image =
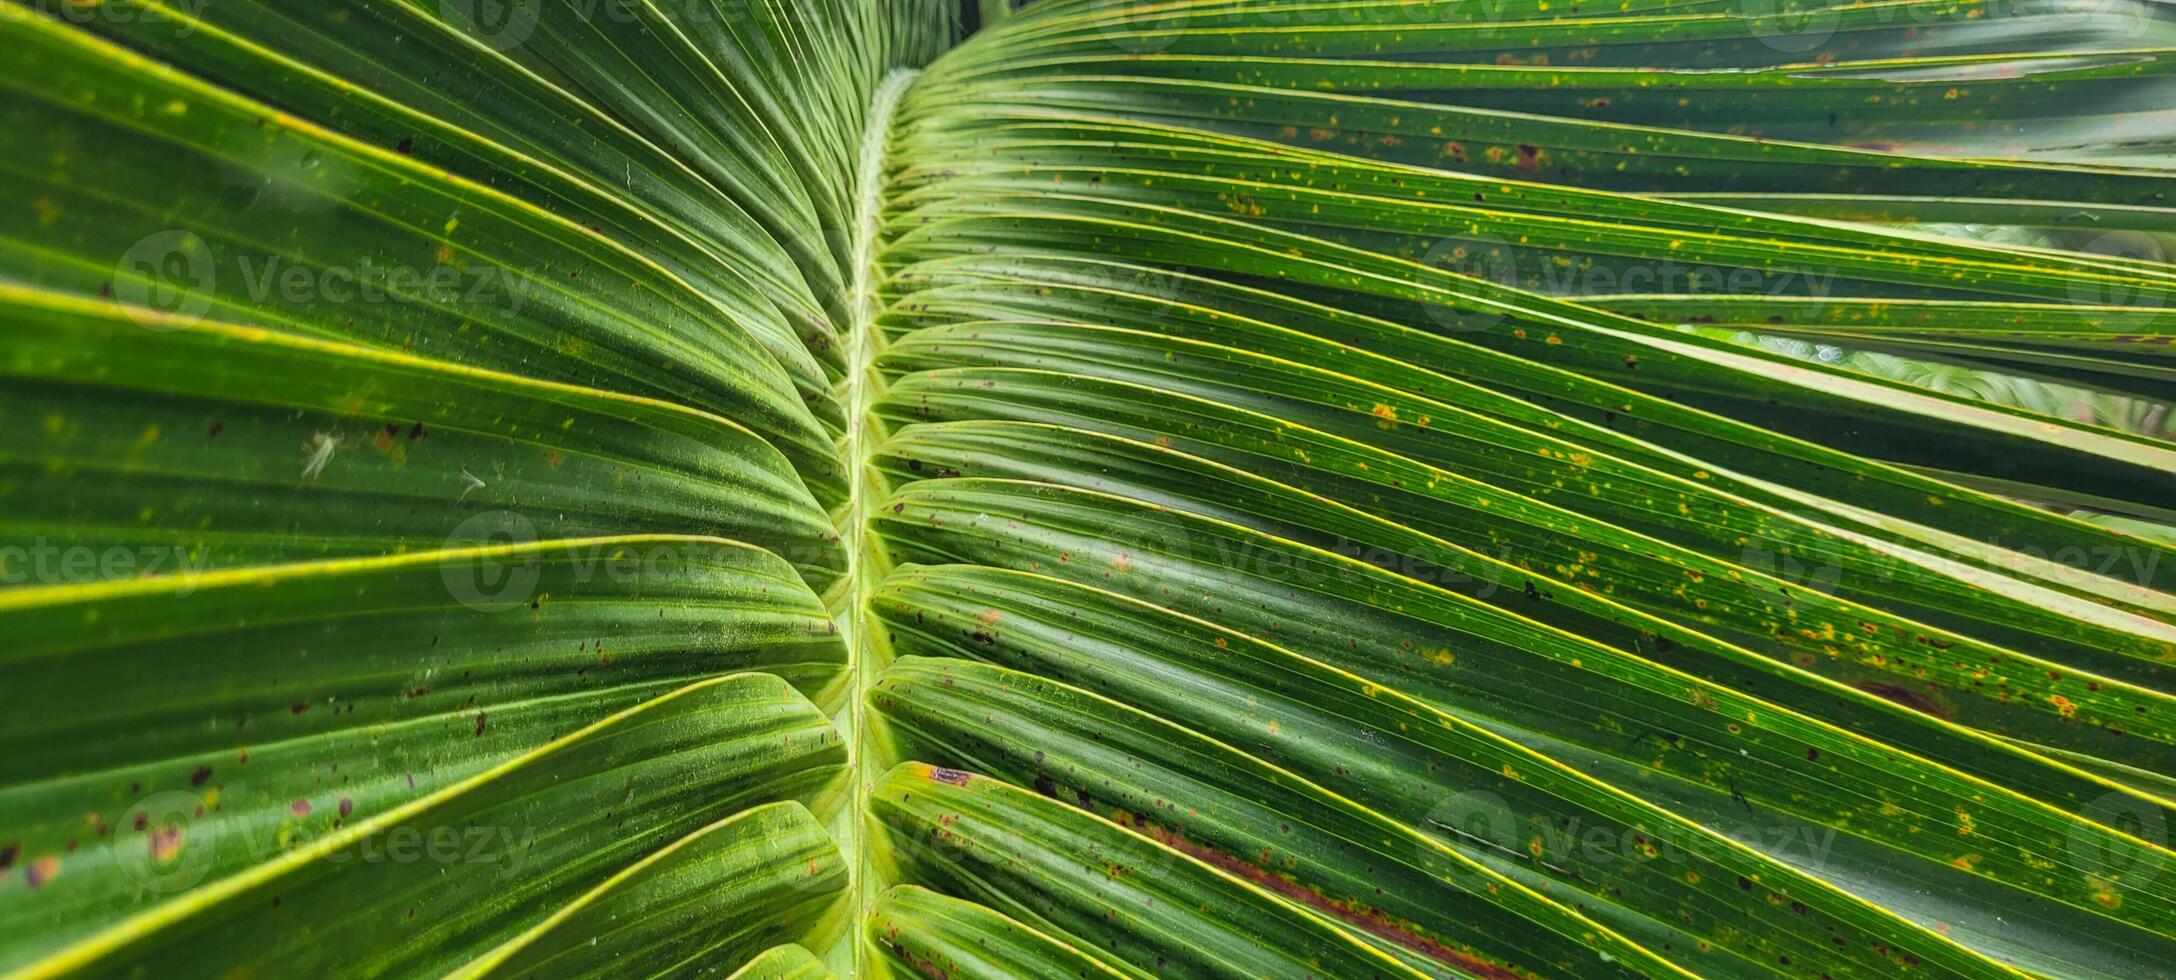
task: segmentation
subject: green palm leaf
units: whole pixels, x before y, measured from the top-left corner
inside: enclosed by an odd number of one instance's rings
[[[2176,424],[2176,246],[2175,23],[2158,3],[1619,3],[1224,0],[942,1],[1,2],[0,312],[0,975],[734,976],[2163,976],[2176,959]]]

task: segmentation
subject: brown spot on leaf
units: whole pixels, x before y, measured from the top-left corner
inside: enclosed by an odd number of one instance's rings
[[[1353,900],[1336,900],[1282,875],[1204,845],[1189,841],[1179,834],[1136,817],[1120,813],[1115,822],[1296,903],[1483,980],[1520,980],[1518,972],[1450,947],[1413,929],[1411,925]]]
[[[171,861],[180,853],[184,840],[184,831],[179,824],[168,824],[147,835],[147,847],[154,862],[163,865]]]
[[[1948,720],[1954,717],[1954,712],[1926,694],[1897,685],[1863,682],[1852,682],[1850,686],[1914,710]]]
[[[28,888],[37,889],[58,875],[60,868],[60,859],[52,855],[45,855],[34,860],[26,867],[25,882]]]

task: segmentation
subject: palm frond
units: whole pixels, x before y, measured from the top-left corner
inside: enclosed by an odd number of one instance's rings
[[[1598,11],[1533,0],[1040,0],[1030,3],[493,0],[50,4],[0,3],[0,118],[16,143],[0,167],[0,628],[10,716],[0,739],[0,970],[15,974],[974,976],[2154,976],[2176,960],[2176,534],[2172,104],[2176,25],[2163,3],[1629,1]]]

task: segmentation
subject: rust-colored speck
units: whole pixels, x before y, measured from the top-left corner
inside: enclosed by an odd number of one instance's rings
[[[949,980],[950,974],[932,960],[918,956],[890,937],[879,940],[896,955],[907,962],[919,973],[934,980]]]
[[[180,850],[183,843],[183,831],[180,826],[169,824],[148,835],[146,839],[149,852],[154,861],[163,863],[172,861]]]
[[[1954,718],[1954,712],[1927,695],[1902,686],[1869,682],[1852,682],[1850,686],[1911,709],[1947,720]]]
[[[1269,890],[1285,898],[1329,916],[1483,980],[1523,980],[1521,974],[1450,947],[1413,929],[1410,925],[1352,900],[1340,901],[1265,868],[1184,838],[1179,834],[1135,816],[1128,820],[1123,814],[1117,822],[1174,849]]]
[[[60,869],[60,859],[52,855],[45,855],[34,860],[26,867],[25,882],[28,888],[36,889],[56,877]]]

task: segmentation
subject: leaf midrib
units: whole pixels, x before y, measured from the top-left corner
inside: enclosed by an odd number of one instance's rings
[[[881,665],[872,648],[873,633],[865,628],[868,599],[883,571],[882,551],[867,531],[868,512],[883,489],[877,469],[869,463],[882,439],[869,408],[881,397],[885,385],[875,366],[884,341],[876,320],[881,309],[876,263],[885,181],[885,158],[893,114],[903,93],[921,72],[899,67],[885,77],[872,97],[856,159],[854,214],[850,215],[851,267],[845,306],[852,318],[845,330],[849,346],[847,367],[835,393],[846,412],[847,428],[839,443],[849,478],[849,498],[833,522],[848,557],[848,572],[824,599],[850,652],[851,694],[833,722],[844,732],[850,753],[851,802],[833,819],[831,830],[852,873],[850,926],[824,957],[834,971],[849,976],[866,976],[857,929],[876,901],[877,886],[862,816],[874,767],[869,764],[872,750],[864,696]]]

